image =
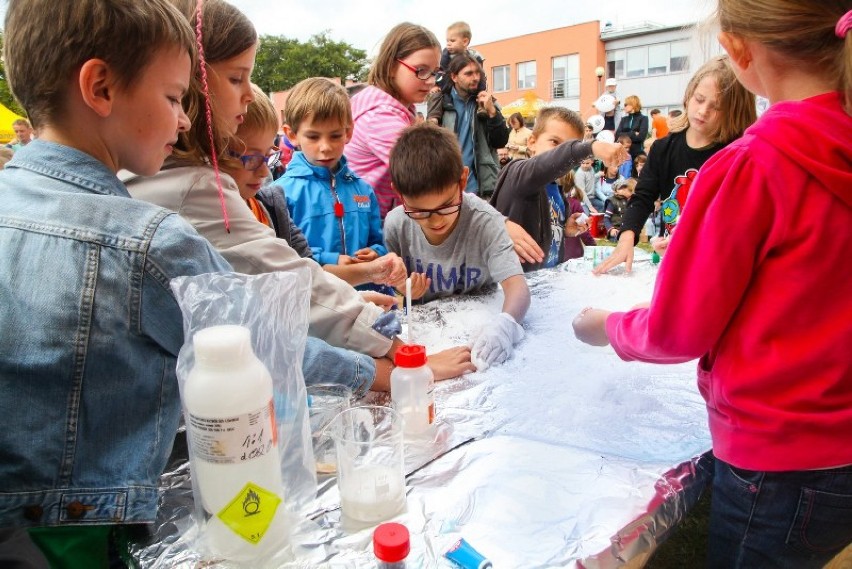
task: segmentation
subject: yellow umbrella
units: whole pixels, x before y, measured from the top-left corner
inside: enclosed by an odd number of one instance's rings
[[[4,144],[15,138],[15,134],[12,128],[12,124],[15,120],[25,118],[18,115],[0,103],[0,143]]]
[[[545,101],[536,96],[534,92],[528,90],[524,96],[509,103],[501,108],[501,112],[505,118],[518,111],[524,118],[530,118],[535,117],[540,109],[546,105]]]

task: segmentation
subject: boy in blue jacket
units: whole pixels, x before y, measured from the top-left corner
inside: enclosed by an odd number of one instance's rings
[[[285,174],[274,183],[284,190],[290,215],[308,240],[314,259],[322,265],[348,265],[371,261],[387,254],[383,239],[378,201],[371,187],[350,169],[343,154],[345,145],[351,138],[353,127],[349,98],[344,88],[324,78],[312,78],[300,82],[289,94],[285,111],[284,134],[298,150],[293,156]],[[401,259],[393,255],[397,270],[390,271],[395,281],[378,283],[399,287],[405,284],[405,272]]]

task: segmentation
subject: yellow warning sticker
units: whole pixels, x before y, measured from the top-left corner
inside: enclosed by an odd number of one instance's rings
[[[259,543],[271,524],[281,500],[279,496],[250,482],[217,515],[219,519],[240,537],[253,544]]]

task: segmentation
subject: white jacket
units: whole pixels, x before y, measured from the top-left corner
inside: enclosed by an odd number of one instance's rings
[[[371,328],[383,309],[364,301],[360,294],[349,284],[322,269],[315,261],[300,257],[283,239],[277,238],[273,230],[256,219],[240,195],[234,179],[223,172],[221,178],[230,225],[230,233],[226,232],[213,169],[207,166],[178,166],[168,162],[157,175],[150,177],[136,176],[128,172],[119,173],[132,197],[153,203],[177,213],[187,221],[221,253],[237,272],[252,274],[289,270],[298,267],[309,267],[312,277],[309,334],[334,345],[378,357],[386,355],[392,342]]]

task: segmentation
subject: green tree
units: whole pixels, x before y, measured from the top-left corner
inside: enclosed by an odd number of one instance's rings
[[[365,80],[369,64],[365,52],[344,42],[336,42],[329,38],[326,31],[312,37],[304,43],[281,36],[261,36],[252,79],[266,92],[287,90],[303,79],[311,77],[323,77],[359,80]]]
[[[7,82],[4,63],[0,57],[0,102],[8,108],[19,115],[25,116],[27,115],[12,94]],[[0,30],[0,49],[2,49],[3,36]]]

